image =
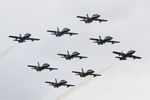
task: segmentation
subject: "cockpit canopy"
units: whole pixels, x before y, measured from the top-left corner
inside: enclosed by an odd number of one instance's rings
[[[135,50],[131,50],[126,53],[131,54],[135,53]]]
[[[106,40],[110,40],[114,38],[110,36],[106,36],[104,39]]]
[[[41,66],[44,67],[48,67],[51,66],[47,63],[45,63]]]
[[[62,80],[58,83],[64,84],[68,82],[66,80]]]
[[[68,28],[63,28],[62,30],[63,32],[70,31],[70,29]]]
[[[97,18],[101,16],[97,14],[96,14],[94,14],[93,13],[92,18]]]
[[[73,55],[79,55],[80,53],[76,51],[71,54]]]
[[[95,72],[91,69],[90,69],[85,72],[87,73],[93,73]]]
[[[28,37],[26,36],[31,36],[31,34],[29,33],[27,33],[23,36]]]

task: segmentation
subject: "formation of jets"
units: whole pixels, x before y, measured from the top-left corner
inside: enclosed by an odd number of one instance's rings
[[[44,83],[48,83],[51,87],[52,86],[56,88],[63,86],[66,86],[67,88],[72,86],[76,86],[75,85],[69,84],[68,85],[66,80],[60,80],[60,82],[57,81],[57,79],[55,79],[55,82],[44,81],[46,82]]]
[[[60,37],[64,35],[70,35],[70,36],[74,35],[78,35],[78,33],[72,32],[69,31],[72,29],[67,28],[63,28],[61,31],[57,26],[57,30],[47,30],[47,32],[53,33],[50,35],[55,35],[56,37]],[[102,45],[106,43],[112,43],[110,44],[120,43],[120,41],[114,41],[112,36],[107,36],[102,39],[100,35],[98,38],[88,38],[94,42],[92,43],[97,43],[98,45]],[[102,22],[107,22],[107,20],[103,19],[101,19],[99,14],[93,14],[90,18],[88,14],[85,16],[77,16],[77,18],[79,18],[86,23],[92,23],[93,21],[97,21],[101,23]],[[121,60],[127,60],[127,58],[140,59],[142,58],[134,55],[133,55],[135,52],[135,50],[131,50],[126,53],[121,52],[113,51],[113,53],[119,55],[115,57]],[[23,36],[22,37],[20,33],[19,36],[9,36],[9,38],[14,38],[14,41],[18,41],[16,42],[21,43],[28,41],[27,40],[35,41],[39,41],[41,39],[35,38],[31,38],[31,34],[29,33],[27,33]],[[48,70],[50,71],[54,70],[58,70],[58,68],[54,68],[50,67],[50,64],[46,63],[40,65],[38,61],[37,65],[26,65],[30,68],[40,72],[40,71],[44,70]],[[86,71],[82,70],[84,69],[82,67],[81,71],[72,71],[75,75],[79,75],[81,77],[93,76],[94,77],[101,76],[101,74],[95,74],[95,71],[91,69],[89,69]],[[77,52],[73,52],[70,54],[68,50],[67,53],[67,54],[58,53],[57,55],[61,56],[61,58],[65,58],[66,60],[70,60],[74,58],[80,58],[78,59],[89,58],[85,56],[80,56],[80,53],[76,51]],[[54,87],[54,88],[58,88],[62,86],[71,87],[76,85],[68,84],[66,80],[61,80],[58,82],[56,78],[55,81],[56,82],[46,81],[44,82],[46,83]]]
[[[70,32],[70,29],[68,28],[63,28],[60,32],[60,30],[57,26],[57,31],[49,30],[47,30],[47,32],[51,32],[52,34],[50,35],[55,35],[56,37],[60,37],[66,34],[66,35],[70,35],[70,36],[74,35],[78,35],[78,33],[76,33]]]
[[[80,18],[83,19],[79,21],[84,21],[86,23],[90,23],[94,21],[97,21],[101,23],[102,22],[107,22],[107,20],[98,18],[101,16],[98,14],[94,14],[90,17],[89,17],[88,13],[86,16],[77,16],[77,18]]]
[[[25,40],[38,41],[41,39],[34,38],[30,38],[31,36],[31,34],[27,33],[23,36],[22,37],[20,33],[19,36],[9,36],[10,38],[14,38],[15,40],[13,41],[18,41],[18,43],[22,43],[27,41]]]
[[[79,57],[80,53],[76,51],[77,52],[73,52],[71,55],[68,50],[67,53],[68,54],[63,54],[59,53],[56,55],[63,56],[60,58],[65,58],[66,60],[70,60],[74,58],[80,58],[78,59],[88,58],[85,56],[80,56]]]
[[[92,43],[97,43],[98,45],[102,45],[106,43],[113,43],[111,44],[117,43],[121,43],[119,41],[115,41],[111,40],[114,38],[110,36],[106,36],[103,40],[100,35],[99,38],[91,38],[89,39],[95,41]]]

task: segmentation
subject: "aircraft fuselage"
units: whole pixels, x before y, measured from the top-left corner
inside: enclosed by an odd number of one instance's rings
[[[85,21],[85,23],[89,23],[93,22],[93,21],[98,19],[100,16],[101,15],[95,14],[93,15],[91,16],[93,17],[89,17],[83,21]]]
[[[68,28],[64,28],[60,31],[57,31],[59,32],[55,35],[58,37],[60,37],[64,34],[69,32],[71,30]]]
[[[66,80],[62,80],[58,83],[54,83],[56,84],[53,86],[57,88],[67,83],[67,81]]]
[[[87,70],[84,74],[84,72],[80,74],[79,73],[80,77],[85,77],[89,75],[94,73],[96,71],[91,70]]]
[[[80,53],[78,52],[74,52],[70,55],[66,56],[66,59],[69,60],[75,57],[80,55]]]
[[[27,33],[21,38],[19,38],[21,39],[17,41],[20,43],[25,42],[26,39],[30,38],[31,34]]]

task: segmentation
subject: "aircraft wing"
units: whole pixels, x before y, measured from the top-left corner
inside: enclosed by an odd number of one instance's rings
[[[81,16],[77,16],[77,18],[88,19],[87,17]]]
[[[90,38],[90,40],[93,40],[98,41],[99,39],[94,38]]]
[[[27,38],[26,40],[38,41],[41,39],[33,38]]]
[[[74,86],[76,85],[68,84],[63,84],[63,86],[72,87],[70,86]]]
[[[79,59],[85,58],[89,58],[85,56],[75,56],[77,58],[81,58]]]
[[[57,55],[66,57],[68,55],[66,54],[62,54],[58,53]]]
[[[108,41],[106,42],[111,42],[112,44],[116,43],[120,43],[120,41]]]
[[[96,21],[103,22],[107,22],[109,20],[101,19],[96,19]]]
[[[57,31],[49,30],[46,31],[48,32],[57,33]]]
[[[80,74],[82,72],[72,71],[72,73],[75,73]]]
[[[141,57],[135,56],[133,55],[129,57],[136,59],[141,59]]]
[[[124,56],[125,54],[121,52],[119,52],[113,51],[114,54],[116,54]]]
[[[48,84],[53,86],[57,83],[54,82],[45,81],[45,83],[49,83]]]
[[[14,36],[8,36],[11,38],[20,39],[22,37]]]
[[[38,66],[30,65],[26,65],[29,67],[36,68]]]
[[[50,71],[53,70],[58,70],[58,68],[46,68],[44,69],[49,69]]]
[[[88,74],[93,76],[95,77],[98,76],[103,76],[100,74]]]
[[[70,36],[73,35],[78,35],[78,33],[73,33],[69,32],[64,34],[69,34]]]

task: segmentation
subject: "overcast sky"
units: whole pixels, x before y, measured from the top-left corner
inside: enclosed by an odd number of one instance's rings
[[[113,50],[126,52],[131,49],[136,50],[135,55],[142,56],[142,60],[136,60],[134,61],[130,59],[127,61],[128,63],[137,61],[138,62],[149,61],[150,50],[149,43],[150,43],[149,36],[149,30],[150,16],[149,12],[150,6],[150,1],[148,0],[91,0],[34,0],[0,0],[0,28],[1,26],[0,35],[0,41],[1,45],[0,52],[0,62],[1,66],[0,75],[0,99],[5,100],[55,100],[56,97],[69,89],[64,88],[54,89],[43,82],[47,80],[52,81],[56,78],[58,78],[58,80],[65,79],[70,83],[75,84],[79,84],[85,80],[75,76],[70,72],[73,70],[79,70],[82,68],[86,69],[90,68],[96,70],[97,72],[116,62],[119,62],[119,60],[114,58],[116,56],[112,52]],[[103,38],[106,36],[111,35],[116,40],[120,41],[122,43],[113,45],[107,44],[101,46],[94,44],[88,39],[91,37],[98,37],[100,34]],[[96,13],[101,15],[101,18],[109,20],[105,23],[100,23],[96,22],[89,24],[85,24],[75,17],[78,15],[85,15],[88,13],[90,17],[91,15]],[[70,37],[66,36],[59,38],[53,36],[46,32],[49,29],[54,30],[58,27],[61,29],[65,27],[70,28],[72,32],[78,32],[79,35]],[[31,42],[29,41],[23,44],[19,44],[8,37],[10,35],[17,35],[21,34],[23,35],[28,32],[31,33],[33,37],[42,39],[37,42]],[[58,67],[60,70],[49,72],[50,71],[37,72],[27,67],[27,64],[37,64],[37,62],[43,63],[45,62],[49,63],[53,67]],[[77,51],[81,53],[81,55],[88,56],[88,59],[80,60],[76,59],[69,61],[60,58],[56,53],[65,53],[68,49],[70,52]]]

